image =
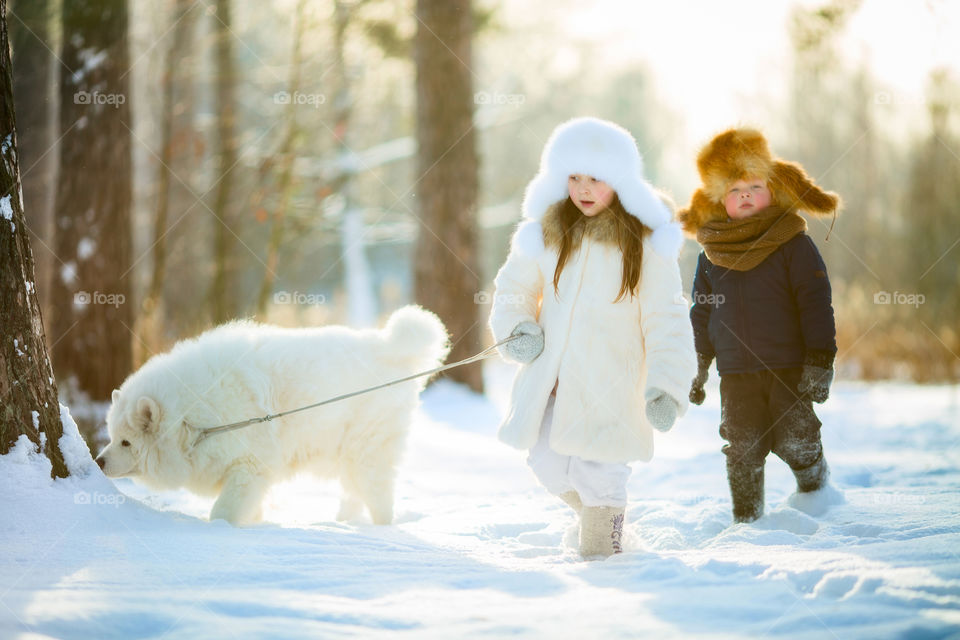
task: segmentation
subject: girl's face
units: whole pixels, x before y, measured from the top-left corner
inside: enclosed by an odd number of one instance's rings
[[[593,216],[605,210],[612,203],[615,192],[607,183],[583,174],[571,174],[568,179],[568,190],[569,196],[579,210],[586,216]]]
[[[763,180],[756,178],[749,178],[744,180],[739,180],[731,185],[724,199],[725,209],[731,219],[741,219],[746,218],[769,206],[772,198],[769,189]]]

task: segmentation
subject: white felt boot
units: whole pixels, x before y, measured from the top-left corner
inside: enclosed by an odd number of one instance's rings
[[[580,514],[583,506],[579,494],[575,491],[570,490],[560,495],[560,498],[578,514]]]
[[[580,533],[580,552],[583,557],[588,559],[598,557],[604,558],[622,551],[621,542],[625,511],[624,507],[614,507],[603,506],[599,507],[583,507],[581,512]]]

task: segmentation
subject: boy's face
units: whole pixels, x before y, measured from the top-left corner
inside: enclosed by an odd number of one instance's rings
[[[746,218],[769,206],[773,198],[764,180],[756,178],[749,178],[742,180],[738,180],[730,186],[724,199],[724,203],[727,214],[732,219],[741,219]]]
[[[615,192],[607,183],[583,174],[571,174],[568,179],[568,195],[580,211],[587,216],[593,216],[605,210],[612,202]]]

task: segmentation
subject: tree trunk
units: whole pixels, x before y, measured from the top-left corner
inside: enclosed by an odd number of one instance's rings
[[[60,101],[61,154],[55,210],[55,249],[61,264],[52,281],[53,318],[51,339],[54,365],[62,387],[66,382],[95,401],[106,401],[132,369],[131,332],[133,314],[131,300],[131,125],[128,83],[128,22],[126,0],[71,0],[62,6],[63,37],[61,57]]]
[[[214,256],[215,270],[211,296],[213,319],[218,324],[228,321],[235,314],[232,298],[235,275],[234,250],[236,236],[231,226],[234,222],[230,204],[232,185],[232,171],[237,161],[237,153],[235,133],[235,68],[233,56],[233,40],[235,36],[231,31],[231,0],[216,0],[216,9],[214,16],[216,47],[216,63],[217,147],[218,169],[215,200],[213,209],[214,221]]]
[[[960,238],[955,237],[960,220],[957,204],[960,200],[960,167],[954,150],[960,148],[960,138],[950,125],[960,94],[960,84],[954,84],[947,70],[939,69],[931,72],[928,88],[927,107],[930,120],[930,135],[912,151],[911,165],[904,214],[910,218],[903,250],[904,264],[900,271],[902,281],[912,283],[916,293],[924,296],[922,309],[918,304],[914,311],[915,316],[924,318],[931,330],[958,340],[955,320],[958,308],[957,295],[943,295],[943,292],[955,291],[960,277]],[[948,352],[943,354],[953,364],[952,354]]]
[[[37,282],[49,282],[51,269],[58,265],[52,252],[52,234],[51,215],[55,153],[50,152],[54,142],[52,112],[54,76],[53,72],[50,36],[51,2],[47,0],[16,0],[10,12],[13,17],[9,25],[13,59],[13,83],[20,144],[19,149],[22,168],[21,177],[25,210],[32,235],[31,242],[34,251]],[[49,291],[44,287],[41,292],[41,308],[47,309]]]
[[[153,261],[149,288],[141,307],[141,312],[137,319],[137,335],[140,339],[133,344],[136,365],[141,364],[155,352],[162,350],[160,333],[164,315],[163,302],[163,291],[166,272],[167,241],[171,179],[172,175],[174,126],[178,72],[185,58],[185,42],[192,23],[185,15],[191,9],[190,0],[176,0],[172,21],[173,37],[165,58],[161,89],[162,99],[160,118],[160,151],[157,163],[157,194],[152,247]]]
[[[305,27],[305,16],[306,0],[298,0],[294,18],[295,23],[290,74],[288,85],[289,93],[286,107],[287,129],[280,151],[280,166],[278,190],[279,200],[273,218],[270,236],[268,243],[266,266],[257,301],[257,315],[265,319],[268,306],[278,270],[279,254],[283,239],[285,217],[293,189],[293,166],[296,142],[299,135],[296,113],[299,106],[296,97],[300,90],[302,55],[302,40]]]
[[[470,0],[417,0],[418,27],[414,50],[417,78],[418,198],[421,209],[420,227],[415,254],[415,295],[418,303],[436,312],[446,325],[454,342],[450,360],[463,359],[480,351],[484,326],[474,296],[481,290],[477,251],[477,221],[478,162],[473,131],[473,100],[471,63],[472,10]],[[482,371],[480,363],[455,369],[449,377],[482,392]]]
[[[22,434],[41,446],[52,463],[52,476],[65,478],[68,474],[59,445],[62,429],[59,412],[58,393],[46,347],[42,319],[35,284],[34,261],[28,237],[22,201],[9,47],[6,20],[6,0],[0,0],[0,139],[0,262],[0,401],[0,455],[6,454]]]

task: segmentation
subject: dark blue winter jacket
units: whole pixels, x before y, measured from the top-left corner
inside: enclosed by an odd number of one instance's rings
[[[697,352],[708,359],[716,356],[719,375],[802,366],[808,351],[836,353],[836,336],[830,284],[821,255],[810,237],[801,232],[780,246],[760,264],[748,271],[737,271],[713,265],[704,253],[700,253],[693,289],[693,306],[690,313]]]

